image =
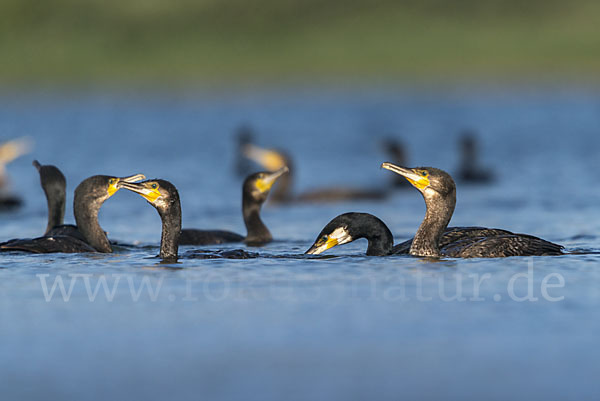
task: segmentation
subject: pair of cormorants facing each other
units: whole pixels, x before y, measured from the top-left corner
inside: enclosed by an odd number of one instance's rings
[[[447,227],[454,211],[456,200],[456,186],[451,176],[442,170],[430,167],[420,168],[404,168],[391,163],[383,163],[382,167],[404,177],[422,194],[426,204],[426,215],[414,238],[394,246],[392,234],[387,226],[377,217],[364,213],[348,213],[336,217],[323,229],[312,246],[306,253],[314,255],[319,254],[335,246],[345,244],[360,238],[366,238],[368,242],[367,255],[381,256],[395,254],[407,254],[424,257],[448,257],[459,258],[558,255],[563,254],[563,247],[540,238],[524,234],[516,234],[506,230],[477,227]]]
[[[15,239],[0,244],[0,251],[22,251],[36,253],[70,253],[93,252],[109,253],[113,251],[111,244],[98,222],[98,213],[103,203],[118,191],[118,182],[133,182],[145,179],[144,175],[138,174],[123,178],[103,175],[98,175],[90,177],[81,182],[75,190],[73,208],[76,225],[63,225],[66,199],[66,179],[60,170],[54,166],[48,165],[41,165],[35,160],[34,165],[38,170],[42,187],[46,195],[48,207],[48,223],[44,235],[40,237],[31,239]]]

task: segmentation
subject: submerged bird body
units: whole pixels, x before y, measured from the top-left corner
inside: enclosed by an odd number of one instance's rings
[[[260,217],[260,213],[262,205],[266,200],[273,185],[277,180],[288,172],[288,168],[285,166],[273,173],[265,172],[260,172],[248,176],[244,182],[242,192],[242,213],[247,232],[245,237],[239,234],[227,231],[219,230],[211,230],[183,229],[179,238],[179,245],[210,245],[227,243],[244,242],[250,245],[262,245],[272,241],[272,235]]]
[[[112,247],[98,221],[98,212],[103,203],[118,190],[117,183],[124,181],[136,181],[146,177],[140,174],[129,177],[121,178],[99,175],[90,177],[85,180],[76,188],[73,208],[77,226],[67,225],[58,225],[49,229],[44,236],[31,239],[18,239],[8,241],[0,245],[0,251],[24,251],[34,253],[55,253],[59,252],[66,253],[97,252],[108,253],[112,252]],[[64,214],[64,203],[61,215],[60,208],[60,195],[58,199],[48,200],[49,210],[49,226],[54,222],[62,221]],[[54,188],[53,184],[60,185],[60,178],[47,188]],[[46,192],[46,186],[45,191],[47,195],[52,192]],[[55,178],[60,176],[54,174]]]
[[[438,169],[428,168],[407,169],[384,162],[383,167],[402,175],[423,194],[427,208],[426,215],[414,238],[393,246],[393,239],[390,231],[383,221],[371,215],[363,213],[347,213],[334,218],[322,231],[313,245],[306,254],[318,254],[335,246],[351,242],[359,238],[367,238],[369,243],[366,255],[381,256],[396,254],[408,254],[421,257],[488,258],[517,256],[563,255],[562,246],[531,235],[514,233],[507,230],[481,227],[447,227],[454,210],[456,199],[456,190],[454,182],[448,174]]]

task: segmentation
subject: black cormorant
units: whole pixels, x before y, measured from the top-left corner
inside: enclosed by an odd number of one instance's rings
[[[407,153],[404,144],[395,138],[389,137],[382,142],[382,146],[384,151],[393,162],[398,165],[407,165]],[[410,187],[410,184],[402,177],[396,175],[392,177],[394,187],[397,188],[405,189]]]
[[[181,232],[181,207],[179,195],[175,186],[168,181],[160,179],[156,179],[135,183],[122,181],[117,184],[119,188],[125,188],[139,194],[147,200],[158,212],[162,223],[161,241],[159,257],[168,262],[177,260],[178,256],[179,239]]]
[[[391,254],[393,249],[393,236],[390,230],[379,218],[367,213],[358,213],[353,212],[340,215],[336,217],[327,224],[320,233],[312,246],[305,254],[317,255],[335,246],[345,244],[361,238],[367,238],[368,245],[366,254],[370,256],[383,256]]]
[[[122,182],[133,182],[146,178],[142,175],[138,174],[133,176],[121,178],[101,175],[92,176],[81,182],[75,191],[73,207],[75,219],[77,224],[76,229],[79,235],[66,231],[59,231],[59,234],[53,234],[54,227],[50,230],[48,235],[32,239],[18,239],[8,241],[0,245],[0,251],[23,251],[35,253],[52,253],[59,252],[66,253],[97,252],[108,253],[112,252],[112,247],[105,233],[100,226],[98,220],[98,213],[100,208],[105,201],[118,191],[118,184]],[[42,183],[47,178],[42,175]],[[56,187],[61,187],[58,183]],[[81,237],[85,238],[84,242]]]
[[[5,142],[0,145],[0,211],[7,211],[12,210],[21,206],[23,202],[20,197],[19,197],[9,192],[9,180],[6,171],[6,165],[8,164],[17,158],[29,152],[32,146],[32,142],[27,138],[19,138]]]
[[[304,202],[330,202],[354,200],[381,200],[387,196],[387,192],[382,190],[367,190],[351,188],[331,188],[309,191],[296,196],[292,192],[292,177],[293,165],[290,157],[284,151],[262,149],[254,145],[247,145],[245,153],[247,157],[256,162],[264,168],[270,171],[275,171],[285,166],[289,166],[290,172],[282,176],[274,189],[270,198],[272,202],[279,203]]]
[[[85,242],[85,239],[75,225],[69,224],[67,225],[63,224],[66,202],[66,180],[62,172],[56,166],[50,165],[41,165],[37,160],[33,160],[33,165],[38,171],[40,178],[40,183],[45,194],[47,202],[48,212],[48,221],[44,236],[57,236],[62,235],[73,236]]]
[[[426,204],[426,215],[414,238],[396,247],[395,253],[407,252],[412,255],[417,256],[439,257],[443,256],[464,258],[469,257],[493,257],[559,255],[563,254],[562,246],[533,236],[522,234],[517,234],[504,230],[482,228],[478,227],[456,228],[446,229],[454,211],[456,200],[456,187],[451,175],[439,169],[429,167],[421,168],[405,168],[389,163],[383,163],[382,167],[403,176],[416,188],[421,192]]]
[[[455,257],[459,258],[558,255],[563,254],[561,246],[533,236],[522,234],[516,234],[506,230],[480,227],[447,227],[453,212],[456,200],[456,188],[451,176],[441,170],[433,168],[422,168],[408,169],[385,162],[382,167],[402,175],[423,194],[427,208],[426,216],[414,238],[394,246],[392,234],[387,226],[377,217],[364,213],[348,213],[335,217],[321,232],[307,254],[318,254],[335,246],[351,242],[360,238],[366,238],[368,242],[367,255],[378,256],[397,254],[408,254],[416,256],[437,257]]]
[[[266,200],[269,194],[271,188],[277,179],[283,175],[288,173],[288,168],[285,166],[274,172],[261,172],[253,174],[247,177],[243,184],[242,199],[242,210],[244,221],[247,231],[247,236],[243,236],[229,231],[213,230],[183,229],[179,241],[179,245],[209,245],[226,243],[243,242],[253,246],[262,245],[272,241],[272,235],[261,219],[260,212],[262,205]]]
[[[245,155],[245,150],[247,146],[253,143],[254,137],[254,132],[252,128],[248,125],[245,124],[238,127],[236,131],[235,136],[237,144],[237,148],[235,164],[235,170],[237,174],[242,177],[246,177],[249,173],[252,167],[251,163]]]
[[[465,183],[480,184],[492,182],[494,179],[494,173],[488,168],[484,167],[479,164],[478,149],[478,143],[476,134],[468,129],[462,133],[459,143],[460,151],[460,163],[457,175],[458,181]],[[394,163],[398,165],[407,165],[404,163]]]
[[[137,183],[127,182],[118,182],[119,188],[125,188],[139,194],[143,197],[156,209],[160,216],[162,225],[160,251],[158,256],[166,263],[176,262],[178,258],[179,238],[181,234],[181,207],[179,195],[175,186],[168,181],[160,179],[155,179]],[[243,250],[230,250],[226,251],[209,252],[203,251],[186,253],[185,258],[204,259],[222,258],[237,259],[241,259],[256,258],[259,254],[247,252]]]

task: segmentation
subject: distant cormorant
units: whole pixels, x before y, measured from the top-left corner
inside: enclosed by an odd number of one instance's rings
[[[247,157],[256,162],[269,171],[275,171],[285,166],[289,166],[290,172],[282,176],[273,190],[270,200],[275,203],[308,202],[330,202],[354,200],[381,200],[387,196],[387,192],[382,190],[375,190],[348,188],[336,188],[334,187],[306,192],[296,196],[292,192],[292,180],[293,164],[290,157],[284,151],[270,150],[263,149],[253,145],[247,145],[245,153]]]
[[[274,172],[261,172],[253,174],[247,177],[243,184],[242,191],[242,212],[248,235],[244,236],[229,231],[213,230],[183,229],[179,240],[179,245],[209,245],[226,243],[243,242],[249,245],[256,246],[265,244],[272,241],[272,235],[261,219],[260,212],[262,205],[266,200],[269,194],[271,188],[277,179],[288,172],[288,168],[285,166]]]
[[[479,184],[492,182],[494,179],[494,174],[490,169],[480,165],[479,162],[479,153],[477,136],[474,132],[467,130],[462,133],[459,143],[460,151],[460,163],[457,175],[457,177],[460,182],[467,183]],[[395,163],[398,165],[407,165],[404,163]]]
[[[23,202],[21,198],[13,194],[9,190],[9,180],[6,171],[6,165],[8,164],[17,158],[29,152],[33,146],[32,141],[27,138],[19,138],[5,142],[0,145],[0,211],[7,211],[15,209],[21,206]]]

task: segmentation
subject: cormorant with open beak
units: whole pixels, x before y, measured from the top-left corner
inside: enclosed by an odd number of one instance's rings
[[[112,252],[112,247],[105,233],[100,226],[98,220],[98,213],[103,203],[118,191],[118,184],[124,182],[134,182],[145,178],[141,173],[132,176],[123,178],[101,175],[92,176],[82,181],[76,189],[73,207],[76,224],[76,234],[70,230],[60,231],[60,226],[51,228],[45,236],[32,239],[18,239],[8,241],[0,245],[0,251],[23,251],[35,253],[68,253],[95,252],[108,253]],[[49,226],[60,220],[61,215],[64,215],[64,201],[61,213],[61,201],[48,198],[48,204],[53,206],[51,211],[49,208]],[[52,184],[52,188],[48,187],[53,197],[56,189],[61,189],[60,176],[54,175],[55,180]],[[42,182],[49,178],[44,175]],[[57,228],[57,234],[52,233]]]

